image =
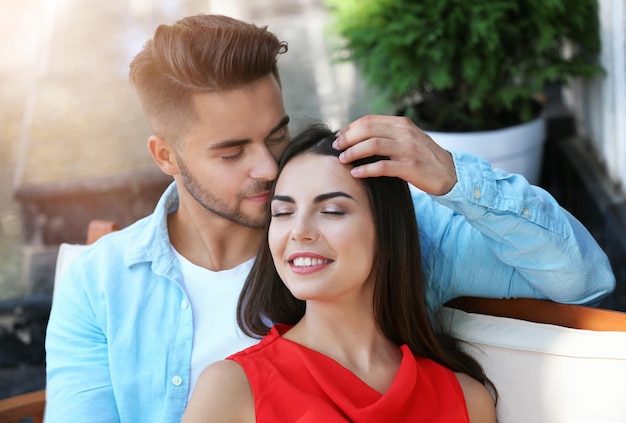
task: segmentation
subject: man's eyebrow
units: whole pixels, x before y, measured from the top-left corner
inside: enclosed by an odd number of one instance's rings
[[[249,144],[252,141],[249,139],[243,139],[239,140],[227,140],[221,141],[211,145],[208,150],[218,150],[227,148],[240,146]]]
[[[286,126],[287,126],[290,120],[290,117],[287,115],[285,115],[281,120],[278,125],[277,125],[270,131],[269,136],[270,136]]]
[[[321,194],[317,196],[312,200],[314,204],[320,203],[327,200],[338,197],[343,197],[357,201],[352,196],[344,192],[336,191],[337,192],[332,192]],[[292,196],[278,195],[274,195],[271,201],[279,201],[291,203],[296,203]]]
[[[227,148],[240,146],[249,144],[252,141],[249,139],[242,139],[238,140],[234,139],[232,140],[224,140],[211,145],[209,148],[211,150],[218,150]],[[288,115],[285,115],[281,120],[274,128],[272,128],[268,136],[268,137],[275,133],[284,127],[288,125],[290,119]]]

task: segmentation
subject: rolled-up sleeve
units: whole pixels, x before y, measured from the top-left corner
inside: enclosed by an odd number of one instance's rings
[[[430,196],[413,188],[413,198],[421,233],[423,264],[427,282],[427,298],[435,310],[450,299],[464,295],[505,298],[520,297],[547,298],[557,302],[585,304],[596,301],[614,290],[615,279],[606,255],[586,228],[576,219],[559,205],[551,195],[541,188],[529,185],[524,177],[492,169],[487,161],[468,154],[453,152],[458,182],[450,192],[442,196]]]

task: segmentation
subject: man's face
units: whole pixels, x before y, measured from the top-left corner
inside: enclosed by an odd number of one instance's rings
[[[263,227],[266,221],[271,182],[277,177],[277,160],[289,141],[288,118],[285,112],[280,88],[274,77],[269,75],[243,88],[220,93],[202,94],[193,97],[198,118],[182,141],[182,148],[175,154],[180,173],[175,176],[179,190],[184,190],[207,211],[239,225],[259,229]]]

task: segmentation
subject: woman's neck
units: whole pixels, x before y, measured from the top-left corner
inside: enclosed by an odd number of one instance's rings
[[[319,352],[331,358],[347,369],[351,371],[365,383],[382,394],[388,389],[396,374],[402,358],[400,349],[382,334],[375,322],[372,312],[365,316],[361,313],[336,313],[324,312],[318,307],[311,307],[307,303],[307,311],[304,317],[289,331],[282,336],[285,338]]]

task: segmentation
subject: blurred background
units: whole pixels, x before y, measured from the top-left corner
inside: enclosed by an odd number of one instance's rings
[[[127,80],[128,64],[160,23],[171,23],[184,16],[199,13],[221,13],[263,25],[289,43],[289,50],[279,61],[286,106],[293,132],[306,122],[322,120],[336,128],[374,110],[371,91],[364,83],[352,63],[333,61],[328,34],[329,14],[320,0],[108,0],[102,3],[72,0],[25,0],[0,3],[0,179],[0,398],[45,387],[43,339],[51,298],[56,255],[60,242],[84,243],[88,220],[95,218],[112,219],[124,227],[149,213],[169,180],[155,167],[145,148],[149,132],[137,101]],[[600,59],[608,73],[588,83],[573,84],[548,110],[548,133],[541,184],[588,227],[610,257],[618,280],[618,290],[600,306],[626,311],[626,246],[626,211],[623,186],[626,181],[626,115],[625,0],[601,0],[600,10],[603,51]]]

